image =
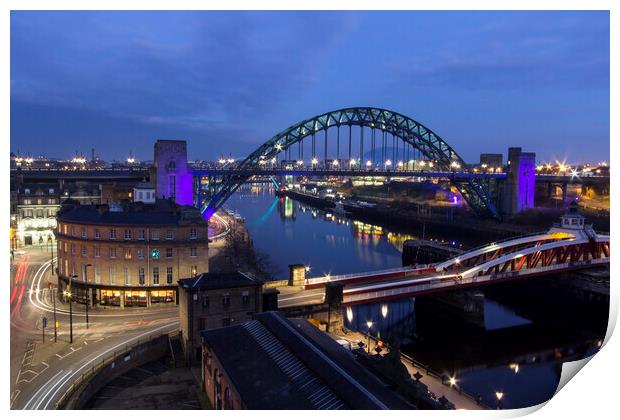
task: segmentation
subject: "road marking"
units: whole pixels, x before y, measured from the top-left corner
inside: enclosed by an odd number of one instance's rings
[[[41,406],[45,400],[48,395],[55,389],[57,390],[52,394],[52,398],[58,391],[58,390],[63,383],[61,381],[69,376],[73,371],[69,370],[63,377],[59,379],[59,381],[54,384],[48,391],[39,401],[39,402],[35,408],[36,409],[38,410]],[[42,408],[46,409],[49,404],[49,400],[48,403]]]
[[[43,386],[38,389],[35,393],[28,401],[24,406],[24,409],[32,409],[28,407],[34,399],[41,393],[42,393],[46,386],[63,372],[62,368],[59,372],[58,372],[47,381]]]
[[[12,406],[17,398],[21,392],[22,391],[18,389],[12,392],[14,393],[11,394],[10,403],[10,407],[8,408],[12,408]]]

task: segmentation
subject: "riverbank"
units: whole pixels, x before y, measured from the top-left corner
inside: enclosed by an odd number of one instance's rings
[[[345,209],[350,216],[366,223],[373,223],[388,227],[413,229],[421,231],[430,228],[437,232],[469,234],[473,232],[497,239],[540,231],[540,227],[481,219],[474,216],[467,216],[454,211],[451,207],[444,207],[440,210],[417,206],[416,209],[399,207],[378,202],[375,206],[362,206],[344,205]],[[332,210],[335,204],[332,200],[293,190],[287,190],[284,194],[291,198],[323,210]]]
[[[259,280],[271,280],[271,274],[266,271],[263,256],[257,254],[250,234],[243,220],[233,216],[224,210],[220,210],[218,214],[228,226],[229,230],[228,234],[213,239],[209,244],[209,272],[221,272],[240,271],[249,273]]]

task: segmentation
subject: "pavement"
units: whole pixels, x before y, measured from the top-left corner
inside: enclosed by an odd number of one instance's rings
[[[444,383],[439,379],[424,372],[420,372],[423,376],[420,381],[428,387],[428,391],[433,393],[439,398],[444,395],[448,400],[454,404],[456,409],[477,410],[485,409],[486,407],[481,406],[472,398],[461,392],[458,386],[451,386],[446,382]],[[335,338],[344,339],[354,344],[358,342],[367,342],[367,336],[358,332],[352,331],[346,333],[337,335]],[[412,375],[421,370],[403,357],[401,360],[407,369],[410,375]]]

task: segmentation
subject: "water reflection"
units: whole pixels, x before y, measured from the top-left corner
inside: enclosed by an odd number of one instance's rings
[[[502,405],[506,408],[524,407],[540,403],[551,397],[556,389],[563,362],[586,357],[598,349],[605,332],[607,308],[592,309],[557,293],[544,290],[534,292],[530,285],[515,285],[504,288],[485,288],[481,293],[410,299],[347,308],[344,314],[346,328],[366,333],[371,320],[370,333],[388,342],[399,342],[404,352],[452,377],[469,393],[480,396],[487,405],[495,406],[498,392],[502,393]],[[425,230],[420,226],[398,229],[350,219],[333,211],[323,211],[287,198],[275,198],[273,185],[245,185],[229,200],[227,206],[242,214],[257,249],[271,258],[274,278],[287,278],[289,264],[300,263],[311,267],[310,276],[368,271],[400,266],[402,245],[405,240],[424,237],[461,246],[475,240],[486,241],[474,235],[470,238],[460,238]],[[590,315],[598,310],[596,317]]]

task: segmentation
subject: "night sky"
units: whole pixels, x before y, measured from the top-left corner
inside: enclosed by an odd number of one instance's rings
[[[222,155],[242,158],[276,133],[301,120],[346,106],[376,106],[398,111],[426,125],[452,145],[467,161],[476,162],[480,152],[506,153],[510,145],[536,152],[538,160],[598,161],[609,159],[609,13],[604,11],[550,12],[37,12],[11,13],[11,151],[68,158],[78,151],[90,156],[92,146],[103,159],[125,159],[131,150],[138,159],[151,159],[156,138],[189,140],[189,159],[215,159]]]

